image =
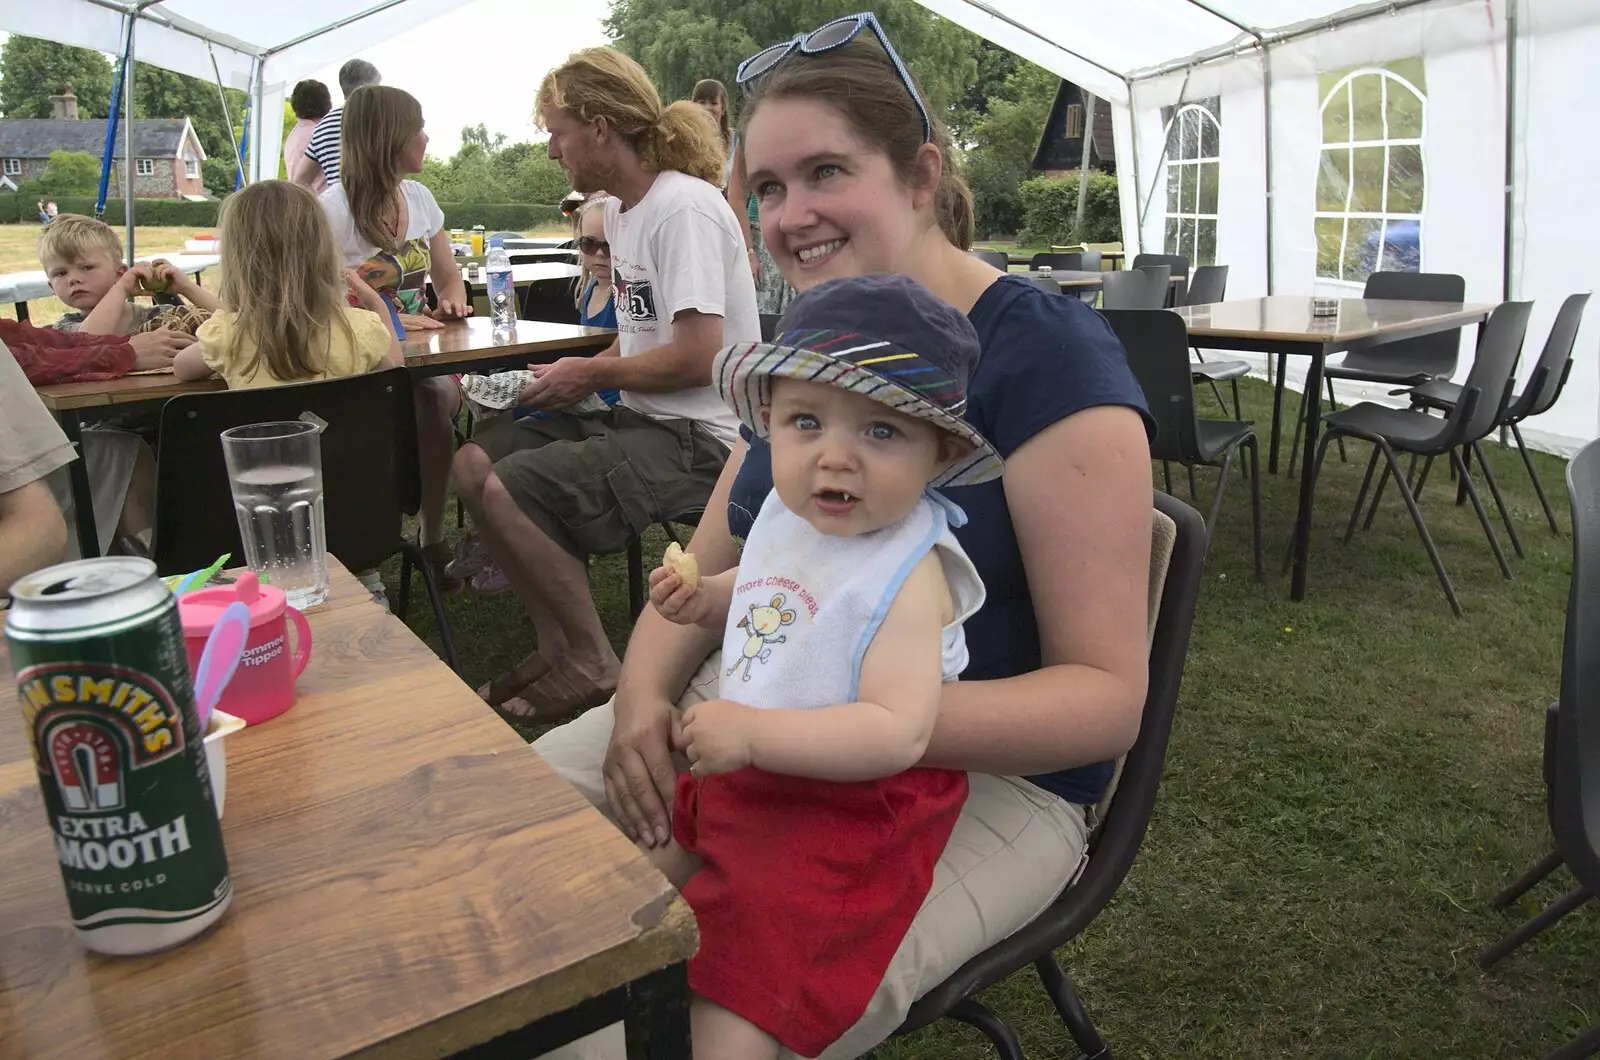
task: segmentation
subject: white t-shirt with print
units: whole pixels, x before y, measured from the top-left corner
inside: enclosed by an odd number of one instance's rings
[[[403,180],[401,190],[407,211],[407,224],[402,247],[397,251],[381,249],[357,231],[343,184],[332,184],[319,199],[328,217],[346,267],[357,268],[365,281],[379,294],[393,297],[400,312],[418,314],[425,305],[426,277],[431,264],[430,241],[444,226],[443,214],[430,189],[413,180]]]
[[[672,341],[671,321],[679,313],[691,310],[723,318],[722,345],[760,341],[760,325],[754,285],[737,219],[719,191],[710,183],[674,170],[659,173],[643,199],[625,212],[615,197],[605,202],[604,230],[610,244],[621,357],[635,356]],[[707,380],[706,386],[664,393],[622,392],[622,403],[655,418],[685,418],[697,421],[731,449],[740,423]]]

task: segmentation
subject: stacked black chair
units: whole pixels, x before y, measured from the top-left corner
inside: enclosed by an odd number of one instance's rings
[[[1187,290],[1190,271],[1190,261],[1186,256],[1161,254],[1139,254],[1134,257],[1130,267],[1136,269],[1154,265],[1165,265],[1169,267],[1171,277],[1182,281],[1172,284],[1171,296],[1167,304],[1174,306],[1187,305]]]
[[[1149,656],[1147,693],[1137,740],[1125,758],[1113,793],[1104,801],[1100,825],[1089,837],[1087,862],[1075,879],[1065,880],[1061,896],[1032,922],[968,962],[914,1004],[896,1034],[907,1034],[947,1017],[979,1028],[1004,1060],[1022,1060],[1015,1034],[1002,1018],[976,999],[975,995],[1031,963],[1078,1048],[1089,1057],[1110,1057],[1109,1050],[1086,1013],[1066,972],[1057,963],[1054,952],[1084,931],[1115,894],[1139,851],[1156,799],[1185,662],[1206,551],[1207,531],[1197,512],[1177,499],[1157,492],[1154,499],[1157,527],[1152,549],[1151,590],[1152,631]],[[1163,534],[1170,534],[1171,550],[1163,548]],[[1159,564],[1167,559],[1164,576]]]
[[[397,552],[402,555],[401,585],[392,609],[402,620],[406,617],[411,567],[420,569],[447,663],[460,673],[454,644],[438,587],[418,545],[402,537],[402,514],[415,514],[421,505],[411,374],[402,367],[319,382],[180,395],[167,401],[162,410],[157,469],[157,505],[152,557],[163,576],[205,568],[226,551],[241,565],[244,558],[220,438],[224,430],[253,423],[296,420],[308,413],[327,424],[320,437],[327,550],[352,572],[375,568]]]
[[[1004,252],[992,250],[980,250],[969,252],[975,257],[984,261],[1003,272],[1008,271],[1009,267],[1008,255]]]
[[[1101,288],[1103,298],[1102,308],[1106,310],[1155,310],[1163,308],[1170,280],[1169,269],[1165,266],[1152,266],[1138,269],[1103,273]]]
[[[1380,456],[1386,463],[1373,500],[1373,512],[1388,480],[1393,477],[1411,515],[1453,612],[1460,617],[1462,608],[1418,506],[1407,476],[1401,473],[1396,454],[1402,452],[1428,458],[1447,455],[1473,505],[1505,579],[1513,577],[1460,451],[1475,444],[1493,430],[1509,397],[1511,374],[1522,346],[1532,302],[1505,302],[1493,312],[1484,330],[1473,365],[1452,416],[1442,420],[1421,411],[1397,409],[1367,401],[1323,416],[1326,428],[1320,443],[1312,478],[1313,489],[1329,444],[1348,435],[1372,442],[1373,451],[1343,539],[1350,541]],[[1486,479],[1509,526],[1509,514],[1486,464]],[[1417,487],[1426,480],[1427,465]]]
[[[1577,880],[1577,886],[1477,955],[1477,963],[1485,970],[1600,892],[1600,649],[1600,487],[1600,442],[1591,442],[1568,464],[1567,477],[1573,526],[1573,561],[1564,635],[1559,702],[1547,708],[1543,761],[1547,818],[1557,849],[1493,900],[1494,908],[1506,909],[1563,863]],[[1600,1054],[1599,1024],[1546,1056],[1546,1060],[1575,1060]]]
[[[1253,548],[1256,577],[1262,577],[1261,511],[1258,448],[1252,422],[1202,419],[1197,416],[1189,357],[1187,329],[1180,315],[1161,309],[1138,311],[1104,311],[1105,317],[1124,345],[1130,366],[1145,395],[1147,405],[1157,425],[1157,435],[1151,445],[1151,458],[1162,461],[1165,487],[1171,493],[1170,462],[1177,462],[1189,469],[1191,494],[1196,494],[1193,469],[1197,465],[1219,467],[1219,476],[1206,522],[1208,536],[1214,532],[1234,456],[1242,449],[1248,454],[1251,483]]]
[[[1515,440],[1552,532],[1559,535],[1561,530],[1520,431],[1520,421],[1549,411],[1559,398],[1571,371],[1573,349],[1584,311],[1590,295],[1583,293],[1569,296],[1562,305],[1552,326],[1540,357],[1521,392],[1508,403],[1498,426],[1509,429]],[[1435,379],[1411,390],[1409,395],[1414,407],[1452,411],[1460,399],[1461,386],[1442,379]],[[1487,468],[1481,447],[1475,451],[1480,463]]]
[[[1196,380],[1208,383],[1224,413],[1228,410],[1218,385],[1222,381],[1230,382],[1234,403],[1235,419],[1243,418],[1238,381],[1249,374],[1250,366],[1247,362],[1236,360],[1205,362],[1198,348],[1192,347],[1195,357],[1190,369]],[[1198,266],[1190,277],[1186,305],[1206,305],[1224,301],[1229,266]]]

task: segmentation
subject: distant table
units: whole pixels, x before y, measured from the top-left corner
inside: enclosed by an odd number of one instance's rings
[[[1320,430],[1320,396],[1327,355],[1375,347],[1400,340],[1443,332],[1485,322],[1495,306],[1475,304],[1351,299],[1341,301],[1337,317],[1317,317],[1312,314],[1312,298],[1297,296],[1278,296],[1176,308],[1197,347],[1274,354],[1284,356],[1306,356],[1311,360],[1304,387],[1308,408],[1302,461],[1299,506],[1293,533],[1292,600],[1304,600],[1315,452]],[[1280,366],[1280,386],[1275,390],[1269,472],[1276,472],[1282,393]]]
[[[514,329],[497,342],[489,319],[478,317],[452,323],[441,329],[411,332],[403,346],[407,367],[424,376],[477,370],[525,366],[575,355],[594,355],[609,346],[616,336],[614,330],[520,319]],[[107,412],[113,407],[159,404],[177,395],[226,389],[222,380],[182,381],[169,374],[127,376],[105,381],[58,384],[36,388],[36,393],[57,419],[68,438],[81,455],[81,428],[84,415]],[[80,552],[85,558],[100,555],[86,466],[81,457],[67,465]],[[535,265],[516,268],[541,269],[572,267]]]
[[[512,266],[513,280],[515,285],[524,286],[537,282],[566,279],[575,279],[581,271],[577,265],[561,262],[551,261],[516,264]],[[476,287],[487,287],[487,272],[480,268],[472,279],[468,279],[467,269],[462,269],[463,280]]]
[[[1053,270],[1047,277],[1056,281],[1064,288],[1084,289],[1102,286],[1105,274],[1101,271]],[[1045,274],[1035,269],[1011,274],[1033,279],[1047,278]],[[1172,286],[1185,282],[1186,277],[1174,276],[1168,281]]]
[[[509,251],[518,250],[555,249],[562,248],[572,243],[572,237],[527,237],[503,240],[503,248]]]
[[[0,275],[0,303],[14,302],[18,321],[29,320],[27,304],[28,300],[52,297],[52,292],[45,272],[40,270]],[[207,268],[216,266],[220,259],[217,255],[179,254],[161,256],[180,271],[194,276]],[[138,261],[144,262],[151,261],[155,257],[139,257]]]
[[[1031,265],[1033,255],[1025,254],[1007,253],[1007,261],[1009,266],[1027,266]],[[1113,263],[1114,268],[1119,267],[1125,256],[1125,251],[1100,251],[1102,260]]]
[[[0,1053],[7,1057],[88,1060],[171,1057],[255,1058],[533,1056],[622,1019],[642,1058],[689,1060],[685,962],[697,946],[695,919],[679,895],[629,842],[480,701],[441,660],[330,557],[330,600],[307,612],[314,643],[295,706],[275,720],[227,736],[227,797],[223,831],[233,889],[232,905],[213,929],[180,947],[149,956],[114,958],[88,954],[76,941],[3,644],[0,648],[0,816]]]

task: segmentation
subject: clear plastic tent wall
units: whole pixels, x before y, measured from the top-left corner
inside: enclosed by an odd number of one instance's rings
[[[0,5],[0,29],[121,55],[126,11],[139,10],[135,31],[135,62],[157,66],[247,92],[261,118],[260,129],[250,129],[251,151],[246,173],[253,179],[277,174],[284,98],[297,79],[360,54],[363,49],[452,12],[470,0],[166,0],[157,4],[135,0],[8,0]]]
[[[1469,300],[1533,299],[1536,308],[1522,364],[1536,358],[1559,303],[1570,293],[1600,288],[1600,197],[1592,189],[1600,164],[1600,141],[1591,134],[1593,101],[1600,96],[1600,5],[1592,0],[1406,0],[1355,7],[1333,0],[924,0],[923,5],[1079,84],[1113,107],[1125,243],[1148,252],[1182,252],[1200,263],[1229,264],[1229,298],[1274,294],[1358,296],[1365,276],[1376,268],[1417,268],[1463,275]],[[1563,452],[1600,435],[1600,307],[1595,307],[1579,337],[1569,386],[1554,409],[1528,424],[1529,441]],[[1386,388],[1345,385],[1339,400],[1389,400]],[[1455,378],[1464,379],[1472,358],[1469,332]],[[1514,18],[1514,56],[1508,50],[1508,18]],[[1508,120],[1512,153],[1508,196]]]

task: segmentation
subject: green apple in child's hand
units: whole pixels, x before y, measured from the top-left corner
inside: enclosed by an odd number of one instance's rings
[[[170,276],[162,272],[140,280],[140,286],[143,291],[154,294],[165,293],[170,289],[171,283]]]

